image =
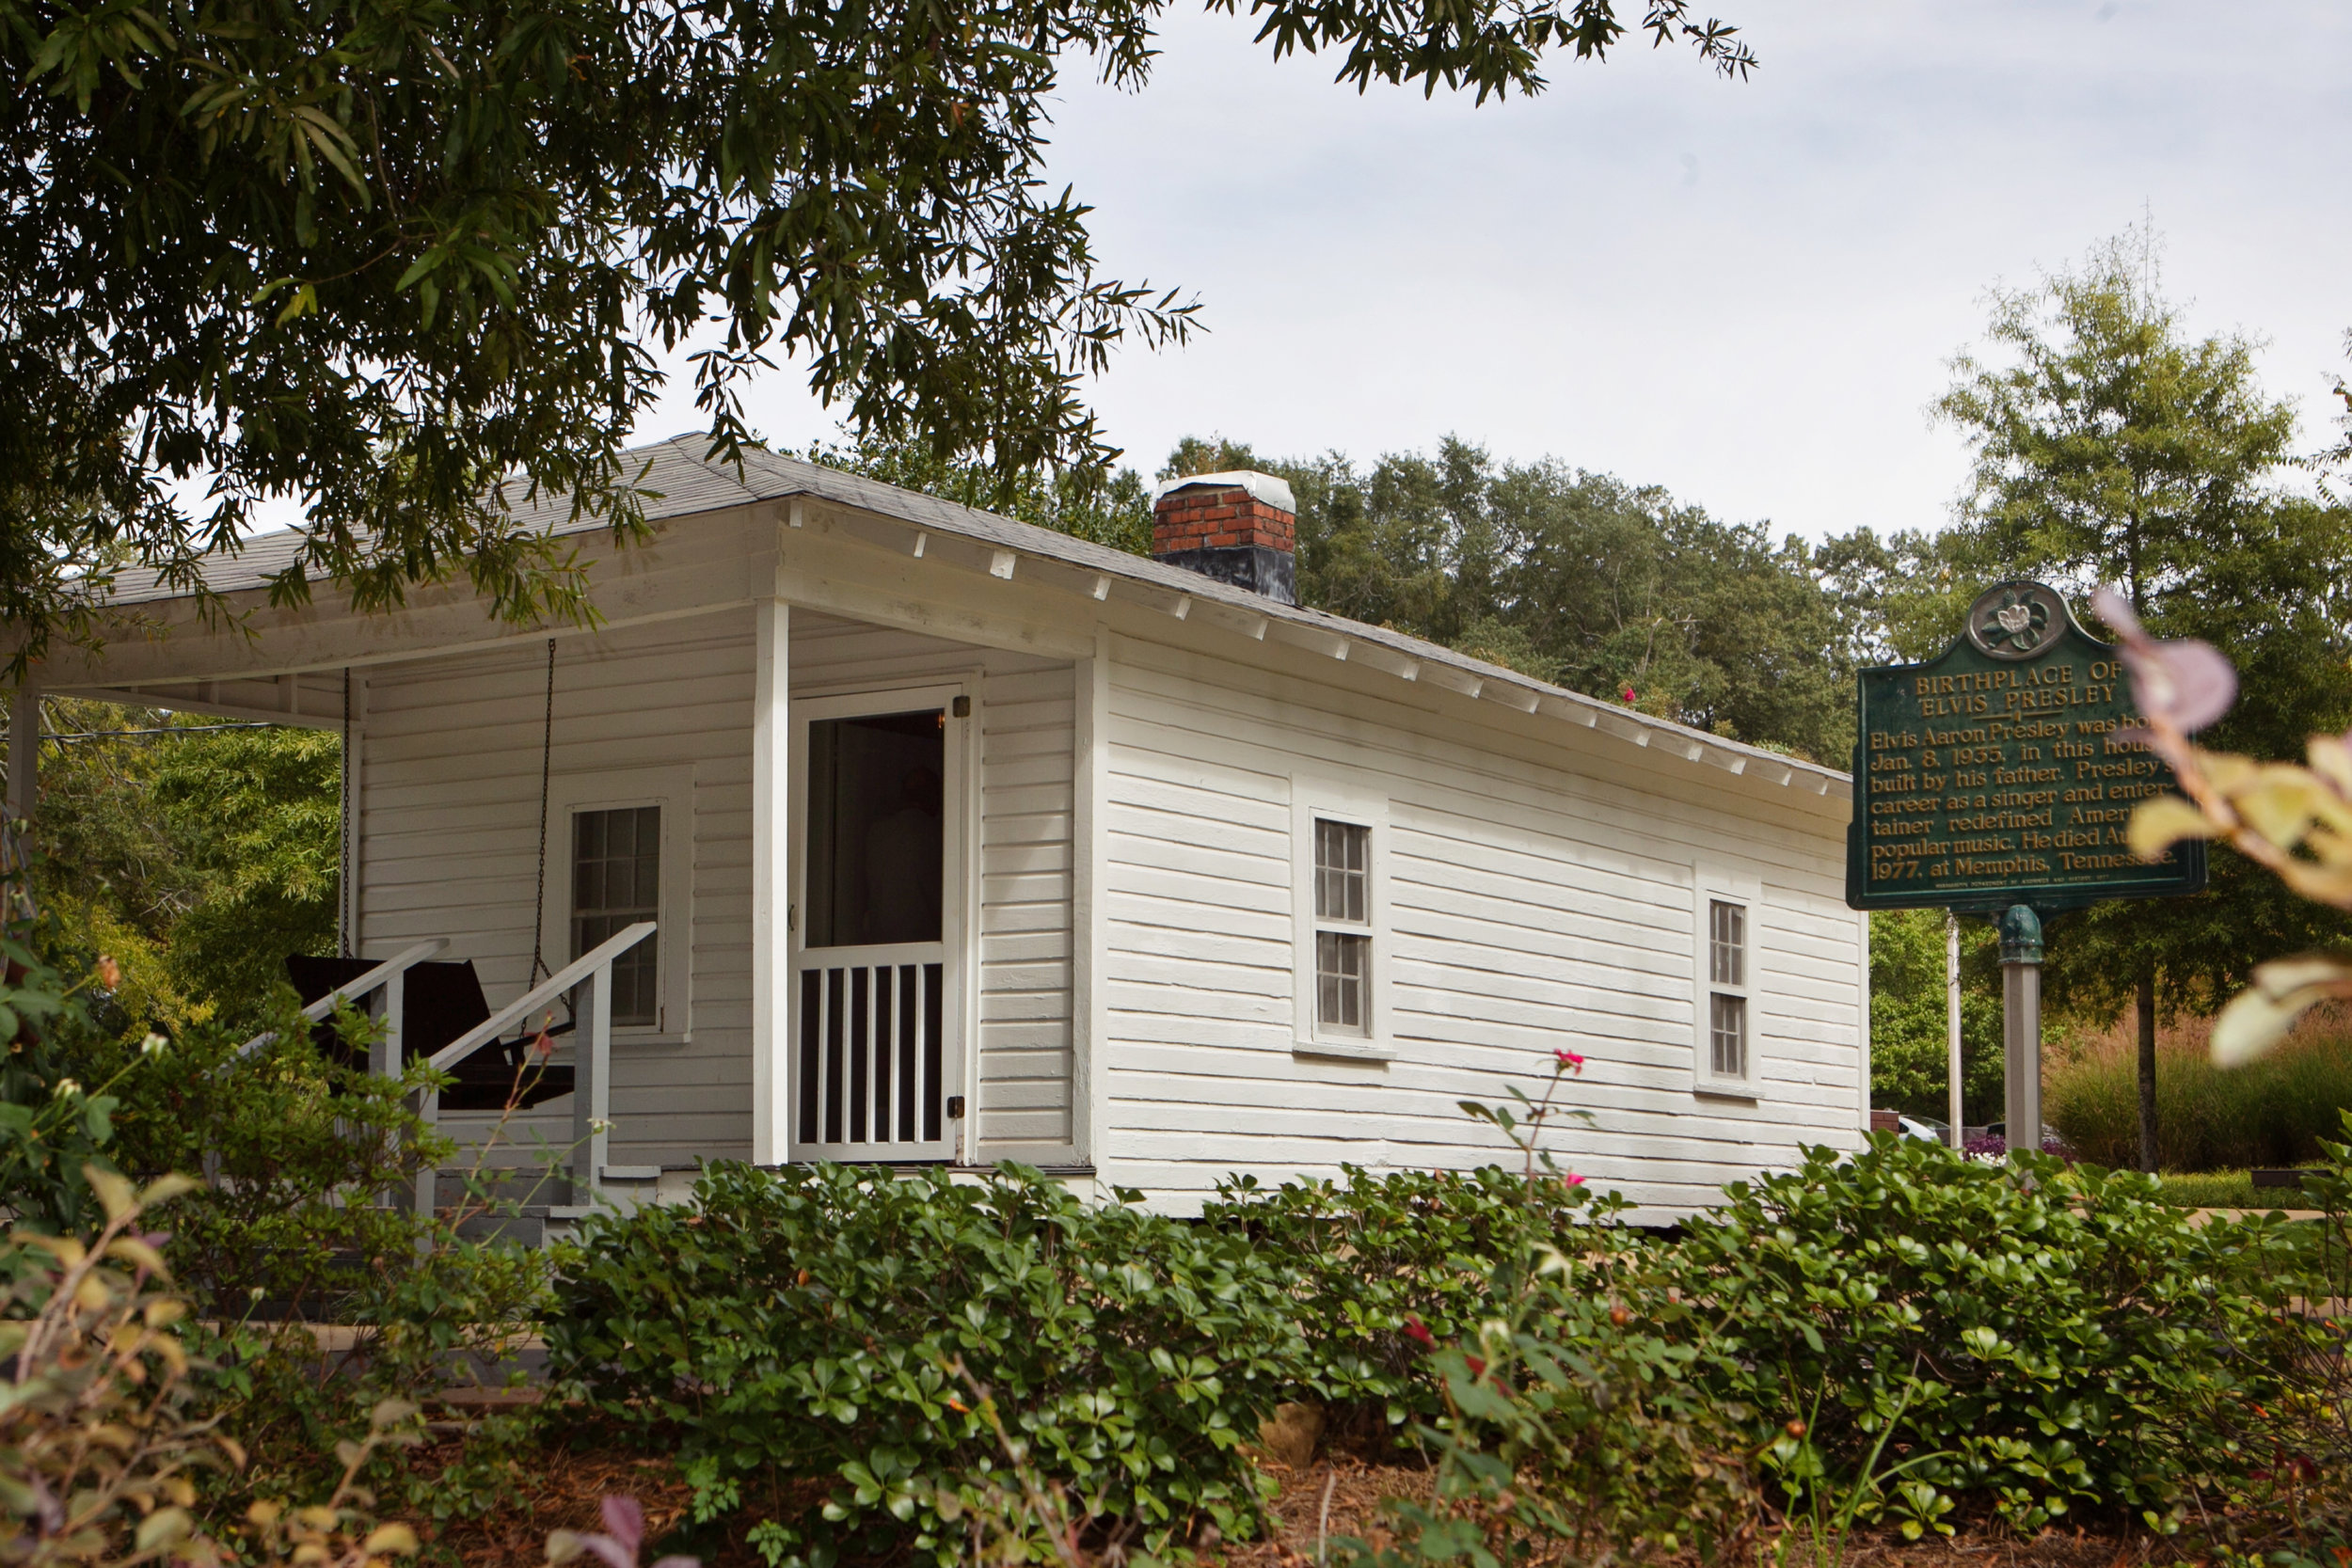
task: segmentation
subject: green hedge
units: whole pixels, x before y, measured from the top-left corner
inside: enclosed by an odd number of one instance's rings
[[[2154,1198],[2154,1181],[2030,1154],[2002,1164],[1973,1162],[1926,1141],[1881,1134],[1854,1157],[1813,1148],[1799,1170],[1727,1187],[1725,1206],[1691,1225],[1672,1265],[1681,1286],[1718,1304],[1702,1370],[1725,1398],[1759,1411],[1758,1440],[1772,1440],[1774,1420],[1802,1420],[1809,1458],[1785,1474],[1854,1477],[1883,1434],[1911,1465],[1904,1479],[1986,1500],[2027,1531],[2085,1504],[2166,1517],[2194,1491],[2245,1475],[2257,1459],[2238,1439],[2240,1414],[2279,1396],[2285,1308],[2308,1245],[2285,1226],[2259,1220],[2198,1227]]]
[[[1406,1422],[1436,1418],[1442,1402],[1413,1324],[1439,1340],[1469,1335],[1498,1311],[1497,1266],[1548,1242],[1587,1258],[1614,1254],[1635,1245],[1635,1234],[1608,1224],[1624,1206],[1613,1196],[1597,1199],[1581,1187],[1490,1167],[1465,1172],[1395,1171],[1378,1175],[1346,1164],[1338,1182],[1312,1179],[1266,1189],[1250,1177],[1229,1180],[1203,1211],[1203,1225],[1237,1235],[1297,1269],[1300,1278],[1295,1311],[1311,1366],[1303,1392],[1327,1403],[1333,1430],[1359,1440],[1386,1432],[1406,1436]]]
[[[685,1462],[701,1520],[741,1511],[747,1483],[778,1474],[831,1482],[821,1509],[771,1511],[751,1537],[771,1562],[824,1568],[836,1558],[914,1553],[947,1565],[967,1553],[971,1526],[1007,1484],[1009,1454],[974,1382],[984,1389],[1025,1459],[1096,1515],[1153,1552],[1212,1525],[1228,1536],[1253,1533],[1263,1517],[1264,1479],[1238,1450],[1278,1402],[1311,1375],[1292,1302],[1296,1273],[1246,1240],[1115,1203],[1089,1205],[1037,1173],[1006,1166],[977,1181],[837,1165],[792,1166],[776,1173],[728,1164],[707,1171],[689,1204],[587,1220],[575,1261],[559,1282],[546,1337],[555,1386]]]
[[[1737,1543],[1767,1509],[1836,1500],[1925,1534],[1958,1510],[1996,1511],[2027,1533],[2086,1507],[2171,1526],[2205,1500],[2246,1497],[2280,1444],[2273,1414],[2310,1406],[2286,1370],[2323,1362],[2288,1298],[2314,1293],[2312,1228],[2260,1220],[2193,1227],[2143,1179],[2034,1155],[1986,1165],[1921,1141],[1880,1135],[1856,1154],[1810,1149],[1800,1170],[1726,1188],[1724,1206],[1665,1239],[1615,1224],[1622,1207],[1545,1175],[1364,1173],[1270,1189],[1231,1182],[1197,1224],[1077,1199],[1034,1173],[1009,1168],[973,1180],[826,1166],[709,1171],[691,1205],[592,1220],[559,1293],[548,1344],[559,1386],[686,1465],[701,1516],[759,1512],[752,1538],[771,1560],[822,1568],[838,1557],[993,1558],[1012,1449],[1026,1462],[1021,1486],[1065,1487],[1098,1535],[1152,1551],[1257,1529],[1270,1485],[1238,1450],[1282,1399],[1319,1399],[1422,1448],[1444,1471],[1435,1505],[1405,1514],[1381,1560],[1476,1563],[1493,1529],[1571,1534],[1626,1551]],[[999,1434],[960,1364],[990,1392],[1006,1428]],[[776,1480],[817,1481],[830,1496],[794,1498]]]
[[[2239,1068],[2221,1069],[2210,1062],[2203,1021],[2185,1021],[2159,1036],[2157,1083],[2158,1164],[2166,1171],[2199,1172],[2300,1165],[2321,1158],[2321,1141],[2337,1136],[2340,1113],[2352,1106],[2352,1033],[2335,1029],[2305,1029],[2273,1053]],[[2045,1073],[2045,1115],[2074,1151],[2087,1161],[2114,1168],[2136,1169],[2138,1164],[2137,1062],[2128,1019],[2052,1063]]]

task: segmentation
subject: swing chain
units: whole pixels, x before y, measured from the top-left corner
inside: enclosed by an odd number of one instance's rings
[[[544,976],[552,975],[544,958],[544,923],[551,763],[552,717],[555,675],[556,638],[548,639],[545,710],[543,721],[542,784],[539,801],[536,887],[534,896],[533,942],[530,984],[535,984]]]
[[[342,673],[342,731],[339,869],[339,944],[341,957],[347,958],[354,957],[358,904],[357,890],[353,887],[354,863],[354,842],[358,826],[354,817],[352,671],[347,665]]]

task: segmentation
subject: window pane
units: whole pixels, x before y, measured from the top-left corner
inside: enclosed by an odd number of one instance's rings
[[[1370,831],[1366,826],[1317,819],[1314,825],[1315,879],[1315,918],[1363,924],[1368,918],[1368,846]]]
[[[944,878],[944,717],[938,708],[912,712],[819,721],[810,724],[805,829],[805,942],[810,948],[940,941]]]
[[[579,958],[635,922],[659,920],[660,856],[660,806],[576,812],[573,824],[572,909],[571,913],[572,957]],[[614,1025],[644,1027],[659,1023],[659,938],[648,938],[616,960],[612,969]]]
[[[1739,904],[1711,900],[1709,908],[1709,956],[1710,982],[1717,985],[1744,986],[1744,910]]]
[[[1712,1072],[1718,1076],[1737,1078],[1746,1076],[1746,998],[1717,993],[1711,996],[1709,1037]]]
[[[1371,938],[1354,933],[1321,931],[1316,934],[1317,1023],[1324,1028],[1357,1033],[1368,1033],[1368,976]]]

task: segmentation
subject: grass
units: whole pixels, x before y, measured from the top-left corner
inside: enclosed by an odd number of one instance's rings
[[[2344,1138],[2342,1113],[2352,1106],[2352,1009],[2340,1004],[2313,1010],[2280,1048],[2244,1068],[2220,1069],[2209,1058],[2210,1020],[2184,1017],[2160,1026],[2157,1038],[2158,1166],[2164,1171],[2237,1173],[2240,1196],[2254,1202],[2246,1168],[2301,1165],[2321,1158],[2319,1140]],[[2044,1073],[2046,1117],[2081,1159],[2112,1168],[2137,1167],[2138,1114],[2136,1020],[2128,1008],[2107,1029],[2076,1036],[2055,1051]]]
[[[2303,1209],[2312,1201],[2296,1188],[2253,1188],[2250,1170],[2191,1173],[2162,1174],[2158,1201],[2185,1208],[2270,1209]]]

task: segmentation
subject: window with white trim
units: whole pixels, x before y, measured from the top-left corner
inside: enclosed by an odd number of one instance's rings
[[[1317,1034],[1368,1037],[1371,1033],[1372,950],[1369,825],[1316,817],[1313,824],[1315,1026]]]
[[[689,764],[579,774],[554,773],[549,782],[542,942],[549,968],[559,968],[640,921],[655,921],[658,930],[613,962],[612,1027],[621,1042],[687,1042],[691,1037],[694,768]]]
[[[1707,953],[1708,1001],[1706,1025],[1709,1075],[1715,1079],[1745,1081],[1749,1075],[1750,1050],[1748,912],[1744,904],[1719,896],[1708,899]]]
[[[1345,779],[1311,777],[1294,780],[1290,845],[1293,878],[1294,1049],[1302,1055],[1379,1062],[1393,1058],[1387,991],[1391,940],[1387,904],[1386,862],[1389,801],[1357,792]]]
[[[660,804],[575,811],[572,815],[571,958],[580,958],[638,921],[660,921],[661,809]],[[660,930],[616,959],[612,966],[612,1024],[617,1028],[654,1028],[661,1022],[658,987]]]
[[[1698,940],[1693,957],[1693,1024],[1697,1027],[1693,1049],[1698,1087],[1748,1096],[1757,1083],[1757,912],[1759,889],[1752,881],[1700,872],[1692,915]]]

